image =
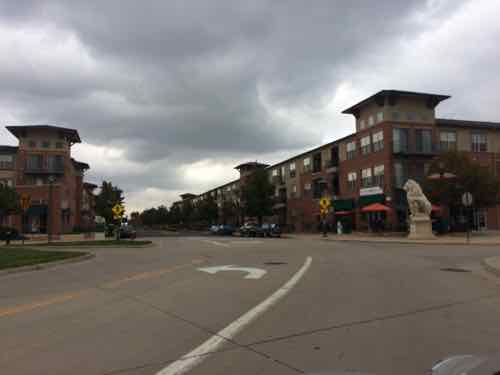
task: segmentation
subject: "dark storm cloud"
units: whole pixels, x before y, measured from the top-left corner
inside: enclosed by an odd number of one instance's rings
[[[323,129],[296,121],[292,123],[278,113],[280,109],[298,111],[321,107],[325,96],[330,95],[355,65],[397,40],[413,36],[422,30],[445,10],[456,7],[457,3],[412,0],[362,1],[224,1],[46,1],[0,1],[0,24],[13,29],[48,30],[51,38],[48,48],[67,45],[70,51],[54,57],[27,54],[11,57],[15,61],[0,62],[0,107],[13,109],[22,122],[49,122],[78,128],[85,140],[93,144],[126,148],[126,158],[132,162],[151,163],[164,160],[165,171],[144,168],[143,176],[144,186],[169,187],[176,176],[175,166],[208,158],[251,158],[275,151],[296,149],[320,143]],[[413,16],[420,12],[429,16],[418,22]],[[141,178],[129,186],[139,190]]]

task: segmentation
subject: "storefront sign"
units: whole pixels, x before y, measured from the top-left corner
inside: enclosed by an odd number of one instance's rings
[[[383,194],[383,190],[380,187],[376,186],[377,187],[372,187],[360,189],[360,196],[374,195],[379,194]]]

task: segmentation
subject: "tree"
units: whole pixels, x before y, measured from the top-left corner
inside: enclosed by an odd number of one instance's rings
[[[227,224],[228,220],[229,219],[237,215],[236,210],[234,202],[230,200],[224,200],[222,204],[222,216],[223,224]]]
[[[213,198],[212,196],[208,196],[207,198],[201,201],[198,207],[200,217],[202,220],[206,220],[209,224],[212,224],[216,222],[218,218],[218,208],[217,204]]]
[[[157,223],[155,224],[163,225],[167,224],[169,220],[169,212],[167,207],[163,205],[161,205],[157,207]]]
[[[4,217],[9,215],[20,211],[19,196],[15,189],[6,185],[0,184],[0,220],[1,223]]]
[[[99,193],[96,197],[95,202],[95,206],[96,214],[105,218],[106,222],[110,223],[114,222],[112,211],[113,206],[117,204],[123,204],[124,200],[123,191],[119,188],[117,186],[113,186],[111,182],[103,181]]]
[[[424,188],[432,201],[447,205],[460,205],[462,194],[467,191],[473,194],[474,200],[474,206],[480,208],[484,208],[496,205],[499,200],[500,194],[500,182],[488,168],[482,166],[471,158],[469,154],[464,152],[451,151],[437,157],[431,165],[429,171],[429,175],[433,174],[450,173],[454,174],[456,178],[440,179],[426,179]]]
[[[182,219],[182,216],[181,209],[178,204],[172,204],[169,211],[169,219],[168,223],[171,224],[179,224]]]
[[[273,197],[275,189],[269,180],[268,174],[266,170],[262,168],[259,168],[252,173],[248,178],[247,182],[242,191],[242,196],[245,207],[245,215],[257,217],[260,225],[262,221],[263,216],[272,215],[272,208],[274,201]]]
[[[141,220],[140,213],[137,211],[132,211],[130,215],[130,219],[129,221],[131,225],[137,226],[141,224]]]

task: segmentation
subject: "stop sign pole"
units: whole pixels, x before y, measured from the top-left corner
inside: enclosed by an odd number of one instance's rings
[[[469,219],[470,207],[472,206],[473,202],[473,197],[471,193],[469,192],[464,192],[462,196],[462,203],[466,209],[466,214],[467,212],[466,219],[466,233],[467,243],[470,243],[470,217]]]

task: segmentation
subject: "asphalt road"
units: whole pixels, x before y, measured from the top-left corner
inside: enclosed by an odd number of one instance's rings
[[[500,280],[483,271],[479,263],[482,258],[500,254],[496,247],[420,246],[355,243],[294,239],[250,239],[207,237],[156,238],[154,248],[97,249],[95,259],[33,272],[0,276],[0,374],[134,374],[293,374],[339,369],[355,369],[377,374],[423,374],[436,361],[452,354],[500,352]],[[233,270],[212,274],[198,269],[226,265],[263,269],[266,273],[258,279],[247,279],[250,273]],[[446,272],[446,268],[460,268],[468,272]]]

